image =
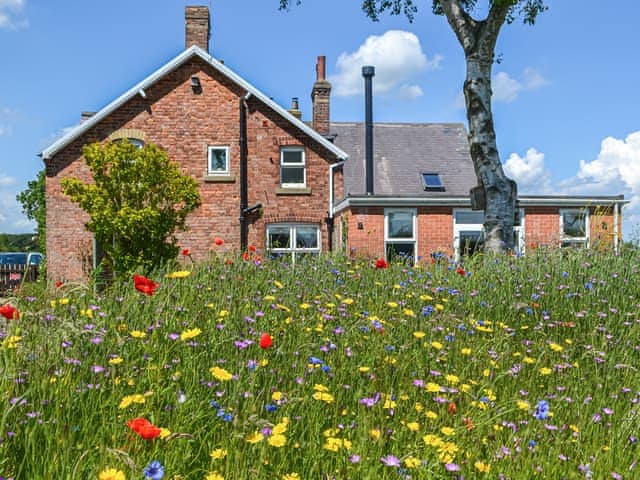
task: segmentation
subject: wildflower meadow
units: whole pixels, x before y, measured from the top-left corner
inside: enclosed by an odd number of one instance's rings
[[[104,290],[67,282],[0,301],[0,479],[199,479],[203,480],[396,479],[574,479],[639,478],[640,326],[640,264],[637,252],[612,253],[539,249],[522,258],[480,256],[460,265],[443,261],[414,266],[326,255],[292,264],[249,256],[194,264],[184,260],[173,268],[116,282]]]

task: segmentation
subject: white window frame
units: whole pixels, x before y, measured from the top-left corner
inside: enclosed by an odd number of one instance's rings
[[[230,175],[230,147],[223,145],[210,145],[207,149],[207,171],[208,175]],[[212,151],[218,151],[222,149],[225,153],[226,162],[225,163],[225,170],[212,170]]]
[[[417,260],[418,245],[417,236],[417,208],[384,208],[384,256],[387,261],[392,260],[388,258],[387,253],[388,245],[392,244],[407,243],[412,243],[414,252],[413,259],[414,264]],[[389,215],[394,213],[410,213],[412,216],[412,237],[397,238],[391,238],[389,235]]]
[[[320,225],[312,223],[274,223],[266,225],[266,236],[265,240],[266,244],[266,251],[273,254],[289,255],[295,264],[297,254],[306,253],[320,254],[322,250],[322,233]],[[306,248],[296,246],[297,234],[297,229],[301,227],[312,227],[316,229],[317,240],[316,238],[317,247]],[[289,228],[290,247],[271,247],[269,240],[270,238],[270,228]]]
[[[281,188],[306,188],[306,154],[304,146],[288,146],[286,147],[281,147],[280,152],[280,184]],[[300,168],[301,166],[303,170],[303,183],[287,183],[283,182],[283,170],[286,168]],[[302,161],[301,164],[285,163],[284,160],[284,152],[300,152]]]
[[[453,226],[454,254],[456,262],[461,260],[461,249],[460,240],[461,232],[466,231],[471,231],[484,232],[484,228],[483,223],[457,223],[457,214],[463,212],[472,212],[475,210],[467,209],[453,209]],[[520,221],[520,225],[514,227],[514,234],[518,232],[518,239],[517,243],[514,247],[517,254],[525,254],[525,210],[521,208],[519,209]],[[480,214],[484,217],[484,211],[476,211]]]
[[[582,245],[587,248],[589,248],[590,240],[590,213],[589,208],[566,208],[559,210],[559,229],[560,245],[567,243],[575,245]],[[564,216],[568,213],[584,215],[585,221],[585,237],[576,237],[566,236],[564,230]]]

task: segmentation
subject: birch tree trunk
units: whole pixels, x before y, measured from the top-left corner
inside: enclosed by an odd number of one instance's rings
[[[497,252],[512,249],[514,242],[513,230],[517,195],[516,183],[504,174],[498,151],[491,107],[491,76],[495,47],[500,29],[504,23],[509,9],[513,2],[506,0],[501,2],[495,1],[486,19],[481,21],[476,21],[464,11],[458,0],[442,0],[441,4],[443,11],[465,52],[466,68],[466,77],[464,85],[464,92],[469,131],[469,143],[471,156],[479,183],[483,187],[485,196],[485,210],[484,225],[486,238],[485,249],[492,252]]]

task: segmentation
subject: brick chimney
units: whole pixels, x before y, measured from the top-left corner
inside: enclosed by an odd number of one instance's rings
[[[299,101],[298,97],[292,97],[291,107],[288,111],[289,113],[299,119],[301,119],[302,115],[302,113],[299,108]]]
[[[187,49],[193,45],[197,45],[209,54],[210,24],[210,15],[208,6],[185,6],[185,48]]]
[[[330,110],[330,97],[331,85],[326,79],[326,56],[318,56],[316,67],[317,79],[313,86],[311,95],[313,111],[312,127],[319,133],[325,136],[329,134]]]

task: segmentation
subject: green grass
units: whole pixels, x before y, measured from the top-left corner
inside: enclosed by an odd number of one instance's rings
[[[22,318],[0,323],[0,477],[19,479],[95,479],[112,467],[131,479],[144,477],[143,469],[153,459],[163,464],[165,479],[289,479],[588,478],[637,477],[640,335],[639,260],[631,253],[618,256],[591,251],[562,253],[542,250],[523,258],[479,258],[464,265],[465,273],[448,263],[409,268],[398,265],[376,271],[373,262],[326,256],[295,267],[276,262],[213,262],[195,266],[187,278],[165,278],[162,271],[150,276],[161,284],[151,297],[136,291],[131,281],[119,283],[99,294],[77,284],[13,298]],[[161,437],[146,441],[126,425],[139,416],[164,429]],[[258,345],[262,332],[273,336],[273,346],[264,350]],[[230,380],[215,379],[212,366],[233,374]],[[542,402],[548,403],[549,416],[535,409]],[[196,329],[201,333],[182,340],[180,335]],[[218,448],[221,459],[210,456]]]

